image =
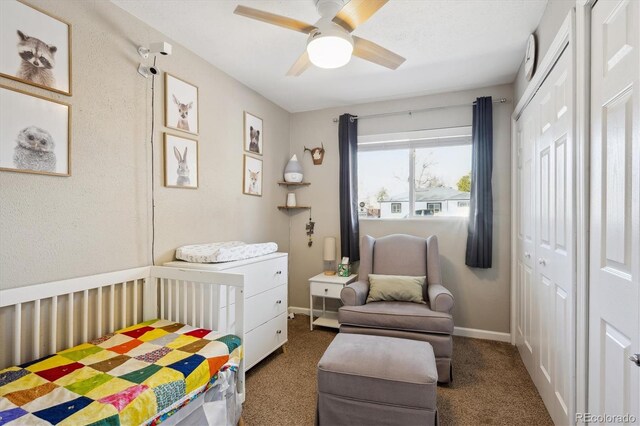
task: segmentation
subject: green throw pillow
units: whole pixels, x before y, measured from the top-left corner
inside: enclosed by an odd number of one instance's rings
[[[369,281],[370,285],[369,292],[366,303],[378,301],[404,301],[424,304],[423,289],[425,283],[426,277],[387,275],[369,274]]]

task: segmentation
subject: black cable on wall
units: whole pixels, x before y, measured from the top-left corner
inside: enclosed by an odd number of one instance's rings
[[[151,147],[151,156],[152,160],[151,169],[151,189],[152,207],[151,211],[152,221],[152,236],[151,247],[152,265],[155,265],[155,148],[154,142],[155,138],[155,79],[156,75],[152,74],[151,95],[152,96],[151,103],[151,112],[152,116],[151,121],[151,135],[150,139]],[[157,56],[154,59],[154,67],[156,66]]]

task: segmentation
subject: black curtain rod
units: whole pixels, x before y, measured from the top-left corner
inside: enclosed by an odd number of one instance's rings
[[[454,108],[468,106],[475,104],[475,100],[473,103],[469,104],[469,103],[453,105],[439,106],[423,108],[419,109],[376,114],[357,116],[352,117],[352,120],[356,120],[372,118],[376,118],[397,115],[404,115],[406,114],[411,115],[414,113],[442,109]],[[494,99],[492,103],[507,103],[509,99],[505,98]],[[339,121],[339,118],[334,118],[333,121],[334,123]]]

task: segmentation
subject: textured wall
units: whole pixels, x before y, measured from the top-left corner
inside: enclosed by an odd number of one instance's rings
[[[67,178],[0,172],[0,289],[145,265],[150,262],[151,225],[150,194],[151,163],[150,158],[151,81],[140,77],[136,71],[140,59],[135,46],[168,39],[108,1],[32,0],[33,4],[71,23],[73,28],[73,97],[68,97],[1,78],[0,83],[73,104],[72,176]],[[162,184],[163,78],[156,79],[156,147],[154,176],[156,188],[156,261],[171,260],[174,248],[182,244],[230,239],[244,239],[251,242],[271,240],[277,242],[283,251],[288,251],[288,217],[274,208],[284,195],[275,183],[287,159],[289,148],[289,113],[264,98],[174,42],[173,55],[159,59],[159,67],[198,86],[200,99],[200,188],[196,190],[164,188]],[[264,118],[264,197],[242,196],[242,122],[244,109]]]
[[[547,52],[565,18],[569,12],[575,5],[575,0],[549,0],[544,13],[536,30],[534,33],[537,41],[536,66],[537,67]],[[524,60],[518,71],[514,84],[514,88],[516,103],[521,97],[528,86],[528,82],[524,74]]]
[[[494,202],[494,268],[487,270],[472,269],[463,265],[467,234],[467,220],[458,218],[384,221],[376,220],[361,221],[360,230],[361,235],[369,234],[376,237],[394,233],[405,233],[419,236],[438,235],[441,249],[441,262],[444,283],[456,297],[454,317],[457,326],[502,332],[509,332],[510,294],[510,116],[514,105],[510,104],[494,105],[494,167],[493,180]],[[331,120],[345,112],[360,115],[441,105],[470,104],[476,97],[488,95],[513,99],[513,88],[510,84],[480,89],[392,101],[365,104],[293,114],[291,122],[291,152],[303,156],[303,146],[316,146],[323,142],[327,151],[323,165],[313,166],[308,152],[304,157],[305,179],[312,185],[297,191],[300,205],[310,203],[313,207],[313,218],[317,221],[315,243],[310,249],[306,246],[305,223],[308,218],[306,213],[293,214],[291,223],[290,278],[290,306],[309,307],[308,278],[322,271],[322,241],[325,236],[335,236],[339,239],[339,196],[337,124]],[[472,109],[469,105],[464,107],[367,120],[359,122],[359,135],[470,125]]]

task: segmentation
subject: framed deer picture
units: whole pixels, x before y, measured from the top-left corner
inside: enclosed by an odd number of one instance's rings
[[[165,126],[174,129],[197,135],[199,131],[199,114],[198,87],[191,84],[168,73],[165,73]]]
[[[260,159],[252,157],[245,154],[244,156],[243,175],[243,193],[247,195],[262,196],[263,163],[264,162]]]
[[[198,151],[198,141],[193,139],[187,138],[165,133],[164,138],[164,179],[166,187],[179,188],[197,189],[199,182]]]

